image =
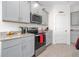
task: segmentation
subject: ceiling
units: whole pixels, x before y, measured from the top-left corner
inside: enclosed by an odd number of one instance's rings
[[[70,6],[75,4],[79,4],[79,1],[39,1],[40,4],[44,7],[45,7],[48,12],[52,9],[53,5],[70,5]]]

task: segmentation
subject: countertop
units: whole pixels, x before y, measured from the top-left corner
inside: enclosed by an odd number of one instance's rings
[[[79,31],[79,28],[72,28],[69,30],[74,31]]]
[[[31,36],[35,35],[34,34],[26,33],[24,34],[20,34],[12,35],[4,37],[0,37],[0,41],[6,41],[18,38],[26,37]]]
[[[34,34],[31,34],[31,33],[25,33],[25,34],[21,34],[21,33],[15,34],[15,35],[9,35],[9,36],[6,36],[5,34],[0,35],[0,41],[8,41],[8,40],[13,40],[13,39],[22,38],[22,37],[34,36]],[[48,31],[44,31],[44,32],[48,32]],[[50,31],[50,30],[49,30]]]
[[[79,31],[79,26],[71,26],[70,30],[73,31]]]

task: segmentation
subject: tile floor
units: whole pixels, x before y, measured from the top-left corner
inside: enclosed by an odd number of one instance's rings
[[[70,45],[60,44],[55,44],[57,45],[52,45],[48,46],[46,50],[39,55],[38,57],[79,57],[79,50],[76,50],[74,46],[72,45],[68,46]]]

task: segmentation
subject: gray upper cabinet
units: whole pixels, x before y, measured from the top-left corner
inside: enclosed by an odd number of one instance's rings
[[[44,10],[43,9],[42,5],[41,5],[37,2],[31,2],[31,13],[34,14],[41,15],[42,17],[42,24],[44,25],[48,25],[48,12],[47,12]],[[36,6],[37,5],[39,6]]]
[[[30,23],[30,2],[24,1],[3,1],[2,4],[2,9],[3,13],[2,11],[3,20],[9,21],[13,21],[20,22]]]
[[[36,2],[31,2],[31,12],[32,14],[36,14],[41,15],[42,14],[41,10],[42,12],[42,7]]]
[[[21,1],[3,1],[2,4],[2,14],[3,20],[10,21],[20,22],[25,23],[30,23],[30,11],[32,14],[36,14],[42,16],[42,24],[47,25],[48,25],[48,13],[43,10],[41,9],[43,9],[42,5],[41,5],[37,2]],[[35,4],[36,4],[36,5],[35,6]]]
[[[79,11],[75,11],[77,12],[72,12],[71,15],[71,25],[74,26],[78,26],[79,24]]]
[[[7,16],[7,3],[8,2],[4,1],[2,3],[2,19],[5,20]]]
[[[30,23],[30,2],[25,1],[21,1],[20,4],[20,20],[21,22],[25,22]]]
[[[19,19],[19,1],[14,2],[16,1],[8,1],[7,3],[6,14],[7,12],[6,19],[6,20],[13,21],[18,21]]]
[[[42,24],[44,25],[48,25],[48,13],[46,11],[42,11]]]

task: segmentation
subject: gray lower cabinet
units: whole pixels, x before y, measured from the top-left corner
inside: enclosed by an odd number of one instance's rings
[[[50,30],[46,32],[46,46],[47,46],[52,43],[52,31]]]
[[[77,30],[72,29],[75,30],[70,32],[71,37],[70,40],[72,44],[76,43],[76,42],[79,37],[79,31]]]
[[[4,57],[32,57],[34,54],[34,36],[32,34],[31,36],[21,37],[23,38],[18,38],[6,41],[1,42],[1,56]]]
[[[22,42],[22,57],[30,57],[34,55],[34,36],[30,36],[32,37],[22,38],[23,39]]]
[[[20,57],[21,55],[21,45],[20,44],[6,49],[4,49],[2,51],[2,57]]]
[[[1,56],[4,57],[17,57],[21,56],[21,41],[18,37],[17,39],[13,39],[6,41],[2,41],[1,44],[1,49],[2,47],[1,53],[2,51]]]

